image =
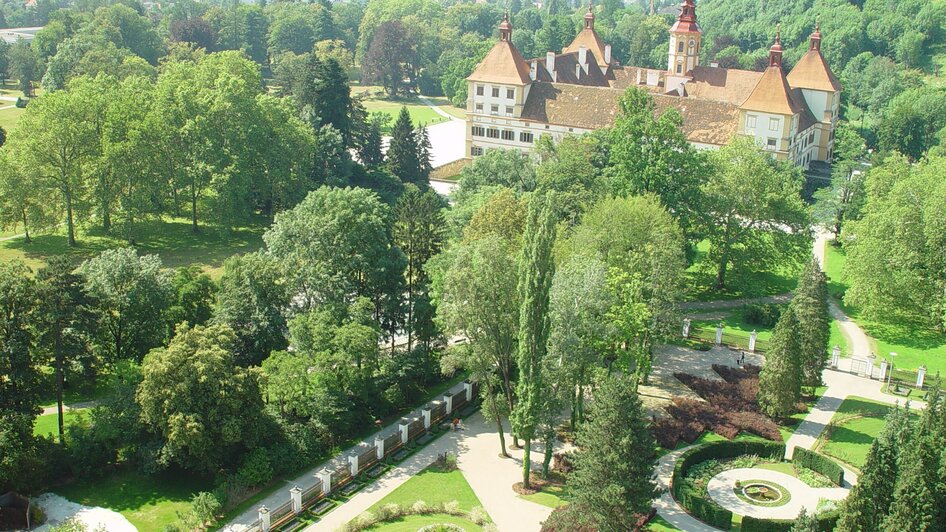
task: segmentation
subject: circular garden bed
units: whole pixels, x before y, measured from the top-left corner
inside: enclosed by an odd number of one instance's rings
[[[776,507],[786,505],[791,499],[791,494],[787,489],[776,483],[765,480],[750,480],[742,482],[737,481],[733,489],[734,494],[745,502],[755,505],[769,507]]]

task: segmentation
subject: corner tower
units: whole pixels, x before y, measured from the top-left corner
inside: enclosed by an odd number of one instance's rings
[[[699,64],[699,57],[702,35],[702,30],[698,24],[693,0],[684,0],[677,20],[670,30],[670,35],[668,71],[671,75],[684,76]]]

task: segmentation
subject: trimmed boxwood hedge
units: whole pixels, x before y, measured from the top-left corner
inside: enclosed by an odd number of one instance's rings
[[[723,508],[701,493],[686,488],[682,480],[692,466],[711,459],[726,459],[746,455],[756,455],[764,458],[781,459],[784,455],[785,443],[749,441],[722,441],[705,444],[684,453],[677,460],[671,481],[671,492],[679,503],[697,518],[713,526],[729,530],[732,522],[732,512]]]
[[[820,454],[800,447],[795,447],[792,459],[794,463],[801,465],[824,475],[835,484],[839,486],[843,486],[844,480],[844,471],[842,467],[828,457]]]
[[[789,532],[794,522],[793,520],[769,520],[756,518],[749,516],[743,516],[741,528],[742,532]],[[836,509],[818,514],[817,519],[818,530],[822,532],[830,532],[834,530],[840,515]]]

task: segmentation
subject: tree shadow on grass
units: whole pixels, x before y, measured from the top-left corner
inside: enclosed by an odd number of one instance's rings
[[[114,472],[98,479],[81,480],[54,491],[70,500],[86,505],[105,507],[119,512],[138,511],[146,506],[159,504],[163,502],[187,502],[198,492],[212,489],[213,485],[212,480],[199,477],[190,472],[172,471],[151,475],[132,470]]]

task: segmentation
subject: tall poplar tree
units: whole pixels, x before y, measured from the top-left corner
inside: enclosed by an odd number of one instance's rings
[[[580,451],[575,454],[575,471],[568,477],[567,488],[572,497],[572,504],[595,524],[598,530],[635,530],[638,516],[650,510],[651,503],[658,493],[654,477],[656,443],[649,428],[648,418],[638,395],[636,377],[629,377],[622,373],[616,373],[607,377],[595,393],[589,409],[588,421],[579,426],[577,441]]]
[[[802,273],[791,304],[799,324],[799,330],[801,385],[813,388],[821,384],[822,373],[827,363],[828,349],[830,338],[830,316],[828,306],[827,278],[816,260],[812,259],[806,266]]]
[[[535,435],[546,391],[543,380],[542,367],[548,349],[549,329],[549,297],[554,271],[552,252],[556,234],[554,196],[551,192],[543,197],[535,197],[530,204],[519,265],[519,291],[521,299],[519,326],[519,344],[518,363],[520,375],[517,387],[518,400],[511,417],[512,424],[515,434],[524,440],[523,477],[523,488],[530,488],[531,452],[531,441]]]
[[[764,365],[760,375],[758,398],[759,406],[764,413],[773,417],[783,417],[792,413],[794,406],[800,395],[801,374],[799,363],[801,347],[798,339],[799,325],[793,309],[789,307],[781,316],[773,332],[770,343],[770,347],[766,354]]]

